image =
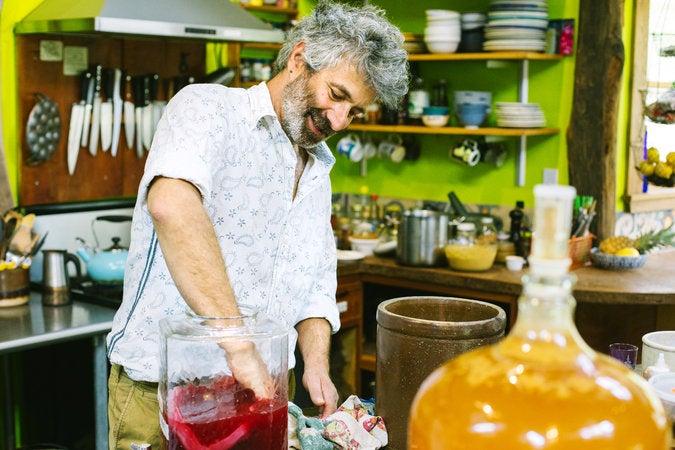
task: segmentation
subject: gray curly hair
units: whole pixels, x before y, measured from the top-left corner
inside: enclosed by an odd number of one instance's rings
[[[290,31],[287,39],[278,54],[274,67],[274,74],[284,70],[293,49],[300,41],[305,43],[304,59],[310,71],[315,71],[345,63],[352,63],[376,93],[376,99],[388,107],[396,108],[399,98],[407,93],[409,82],[407,52],[402,48],[403,38],[402,33],[384,17],[384,10],[371,6],[355,7],[323,0],[316,6],[311,15],[304,18]]]

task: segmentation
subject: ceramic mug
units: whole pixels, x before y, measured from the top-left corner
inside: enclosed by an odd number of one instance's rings
[[[369,137],[363,144],[363,158],[368,159],[372,158],[377,155],[378,151],[378,147]]]
[[[337,150],[339,154],[344,156],[354,162],[360,161],[363,157],[363,145],[358,137],[354,134],[349,134],[339,140],[337,144]]]
[[[401,136],[397,135],[391,135],[385,140],[379,143],[378,148],[378,152],[380,157],[387,158],[396,163],[401,162],[404,158],[406,153],[406,149],[402,142]]]
[[[478,144],[475,140],[467,139],[454,147],[450,151],[450,157],[454,160],[466,165],[471,166],[477,165],[481,158],[481,155]]]

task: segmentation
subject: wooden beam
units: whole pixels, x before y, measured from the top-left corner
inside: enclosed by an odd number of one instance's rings
[[[579,194],[591,195],[598,200],[597,216],[591,231],[602,238],[613,235],[616,216],[616,154],[618,111],[622,72],[625,58],[624,45],[622,39],[623,1],[609,0],[581,0],[580,4],[572,116],[567,133],[570,184],[575,186]]]

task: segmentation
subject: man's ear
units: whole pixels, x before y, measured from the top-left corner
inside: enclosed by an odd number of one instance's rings
[[[288,68],[291,73],[298,72],[307,67],[304,58],[305,43],[302,41],[298,42],[292,50],[287,64]]]

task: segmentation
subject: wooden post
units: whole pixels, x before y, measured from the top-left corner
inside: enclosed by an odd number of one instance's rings
[[[616,166],[617,120],[623,67],[625,57],[622,36],[623,14],[623,1],[609,0],[580,0],[577,47],[572,115],[567,133],[570,184],[575,186],[579,194],[594,196],[598,202],[597,215],[591,231],[601,238],[613,236],[616,217]]]

